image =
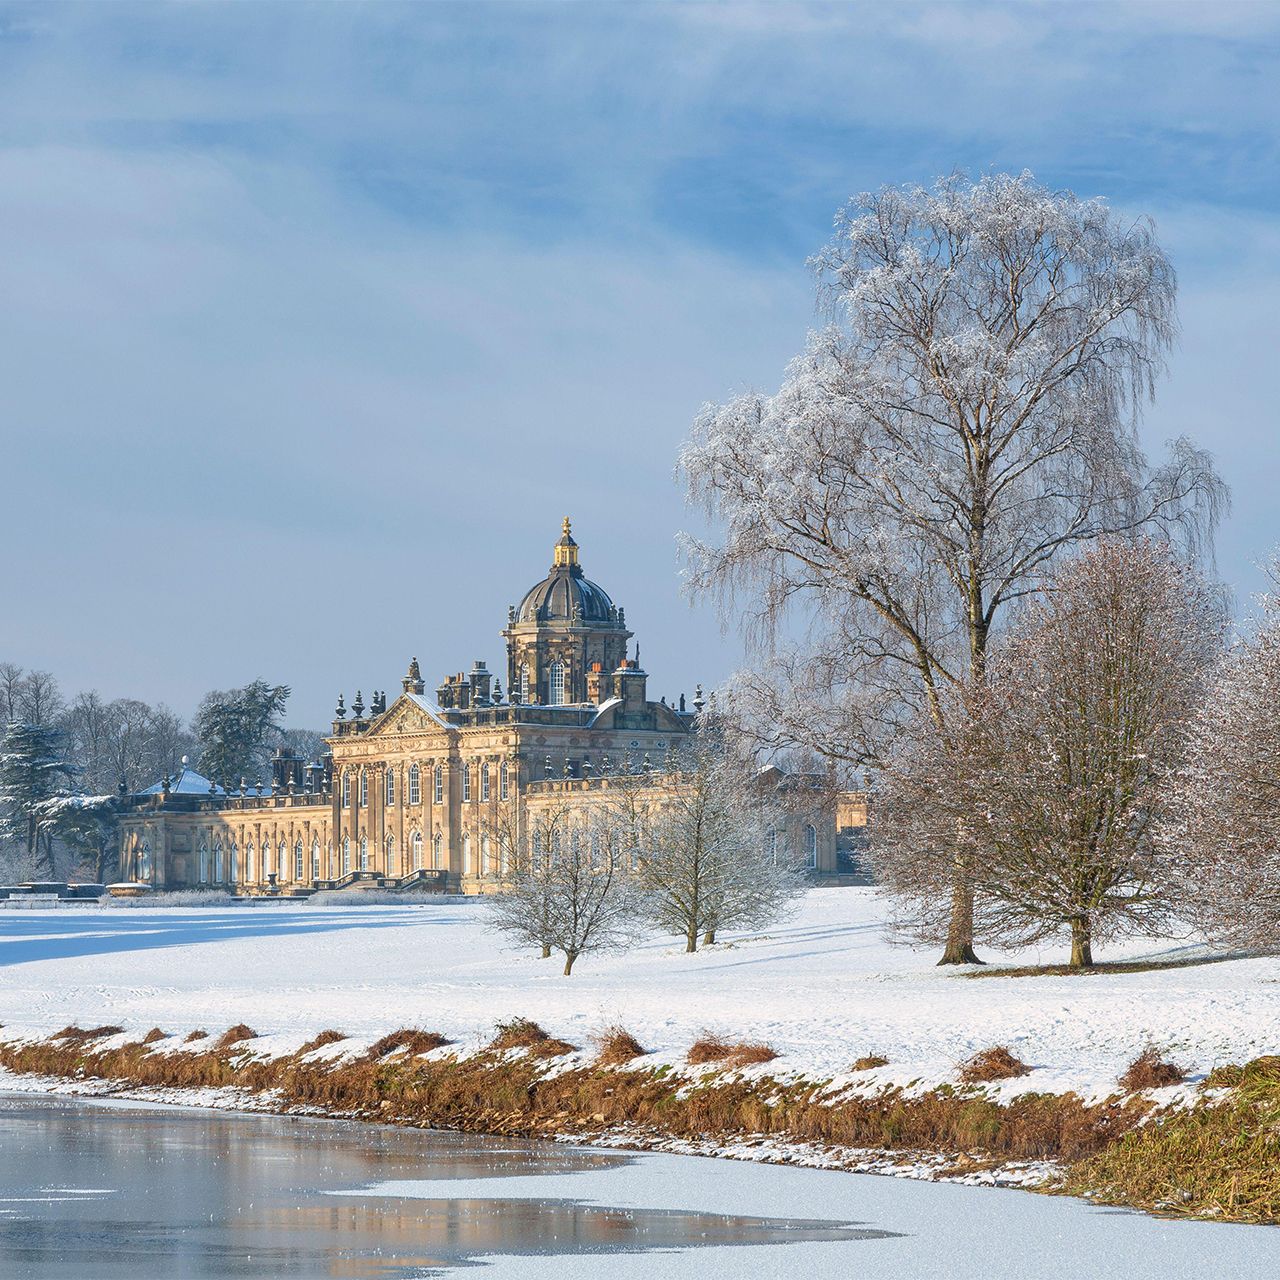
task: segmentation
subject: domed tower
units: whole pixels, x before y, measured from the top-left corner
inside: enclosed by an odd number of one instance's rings
[[[503,636],[507,643],[509,697],[515,702],[550,705],[597,702],[608,696],[608,675],[624,661],[630,632],[625,628],[625,616],[601,587],[586,578],[579,563],[578,545],[572,537],[569,517],[564,518],[561,537],[554,546],[553,563],[547,576],[528,591],[518,606],[511,606]]]

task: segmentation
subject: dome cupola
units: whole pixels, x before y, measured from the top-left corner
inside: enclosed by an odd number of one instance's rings
[[[572,536],[569,517],[564,517],[562,533],[553,550],[553,563],[547,576],[528,591],[515,611],[514,621],[524,623],[562,622],[572,625],[617,625],[618,613],[609,596],[599,585],[585,578],[579,560],[578,545]]]

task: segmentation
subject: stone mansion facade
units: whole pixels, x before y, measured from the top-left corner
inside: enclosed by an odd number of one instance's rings
[[[536,830],[540,813],[569,802],[587,804],[621,760],[647,757],[655,768],[692,730],[703,700],[699,691],[691,708],[651,700],[623,609],[584,575],[567,518],[548,574],[507,611],[505,689],[483,661],[444,680],[429,698],[415,657],[394,700],[375,692],[367,709],[359,692],[348,710],[340,696],[325,759],[310,764],[277,752],[269,785],[210,781],[188,768],[129,799],[121,819],[121,886],[164,888],[220,887],[245,895],[293,893],[358,884],[482,893],[500,888],[512,832]],[[818,874],[835,870],[835,816],[829,805],[816,803],[812,814],[790,805],[776,835]],[[657,787],[679,785],[675,775],[658,774]]]

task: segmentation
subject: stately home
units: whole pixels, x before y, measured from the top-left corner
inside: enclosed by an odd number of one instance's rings
[[[130,799],[121,820],[122,881],[155,888],[220,887],[248,895],[368,885],[481,893],[501,887],[508,848],[519,847],[519,833],[537,832],[542,814],[592,802],[622,761],[644,761],[657,773],[656,788],[679,786],[677,775],[660,771],[693,728],[703,700],[699,690],[690,707],[652,700],[624,612],[599,585],[585,578],[567,518],[548,574],[507,610],[506,685],[480,660],[467,672],[447,676],[429,698],[415,657],[396,697],[373,691],[367,707],[359,691],[348,709],[340,695],[324,759],[311,763],[277,752],[269,781],[208,780],[188,767]],[[830,808],[790,806],[771,839],[796,852],[816,874],[835,870],[835,820]],[[765,775],[765,785],[787,786],[785,778]]]

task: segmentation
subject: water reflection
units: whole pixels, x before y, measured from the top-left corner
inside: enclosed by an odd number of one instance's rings
[[[618,1209],[564,1200],[502,1199],[502,1177],[582,1172],[593,1176],[583,1193],[607,1199],[608,1171],[633,1161],[628,1154],[461,1135],[288,1118],[104,1107],[88,1101],[0,1095],[0,1274],[36,1277],[269,1276],[397,1277],[466,1266],[482,1254],[565,1254],[884,1237],[887,1233],[820,1221],[778,1220],[692,1212]],[[328,1194],[396,1178],[455,1180],[495,1179],[492,1198],[399,1199]]]

